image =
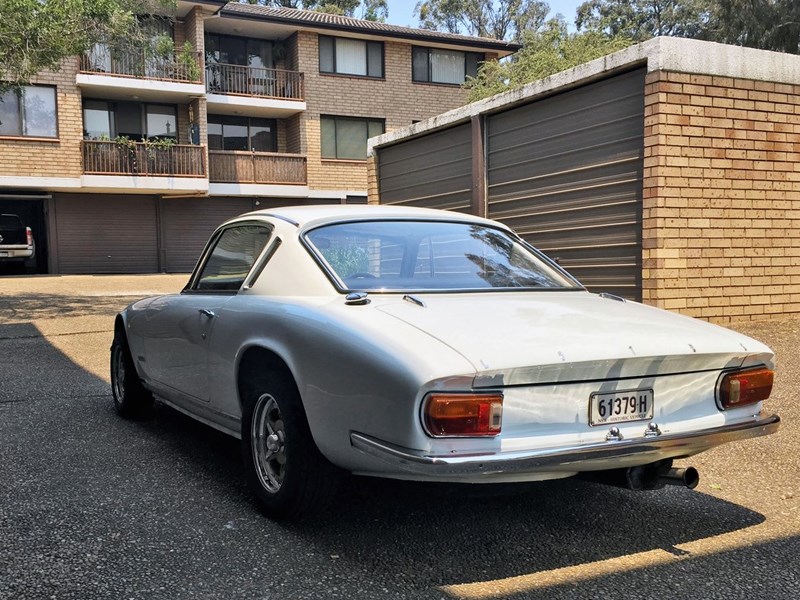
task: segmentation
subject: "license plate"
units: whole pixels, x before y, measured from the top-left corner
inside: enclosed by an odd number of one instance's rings
[[[617,391],[608,393],[594,393],[590,396],[589,411],[589,424],[593,426],[614,423],[652,419],[654,412],[654,395],[652,389],[638,389],[634,390]]]

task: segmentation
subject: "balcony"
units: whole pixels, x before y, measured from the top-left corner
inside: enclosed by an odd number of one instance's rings
[[[299,72],[221,63],[206,64],[206,85],[208,108],[210,112],[221,114],[245,114],[252,116],[279,118],[290,116],[306,109],[303,74]]]
[[[205,150],[204,146],[188,145],[161,145],[157,142],[129,142],[82,140],[83,169],[82,186],[90,188],[147,192],[206,191],[208,187],[205,163]]]
[[[306,171],[306,155],[278,153],[210,150],[209,155],[210,174],[209,178],[212,183],[265,184],[278,185],[306,185],[307,180]]]
[[[103,44],[97,44],[91,51],[80,58],[80,70],[76,77],[76,84],[81,88],[101,92],[105,97],[123,99],[128,99],[134,94],[143,99],[174,102],[185,101],[188,96],[202,95],[204,91],[202,80],[201,53],[180,51],[173,57],[164,57],[156,56],[150,51],[113,52]]]

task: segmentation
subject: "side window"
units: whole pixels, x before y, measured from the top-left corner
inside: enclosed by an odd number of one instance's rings
[[[194,289],[201,291],[237,291],[242,285],[253,264],[270,238],[271,230],[267,227],[259,225],[239,225],[224,230],[213,248],[197,278]]]

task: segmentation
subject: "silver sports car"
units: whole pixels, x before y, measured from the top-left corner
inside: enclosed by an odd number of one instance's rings
[[[672,482],[694,487],[699,479],[694,468],[672,469],[672,460],[691,456],[723,443],[773,433],[780,418],[760,412],[773,383],[773,353],[759,342],[723,328],[605,294],[591,294],[563,270],[500,223],[452,212],[379,206],[307,206],[249,213],[227,222],[213,234],[183,292],[136,301],[117,316],[111,355],[113,400],[122,416],[138,417],[150,412],[155,398],[240,440],[248,477],[265,512],[274,517],[297,518],[327,503],[345,472],[389,478],[476,483],[530,481],[582,475],[633,489],[653,489]]]

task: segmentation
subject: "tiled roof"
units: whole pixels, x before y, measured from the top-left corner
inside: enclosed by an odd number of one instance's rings
[[[307,10],[287,8],[276,8],[233,2],[229,2],[221,11],[221,15],[256,19],[319,28],[417,40],[462,46],[476,47],[510,53],[521,48],[518,44],[490,38],[468,36],[430,30],[406,27]]]

